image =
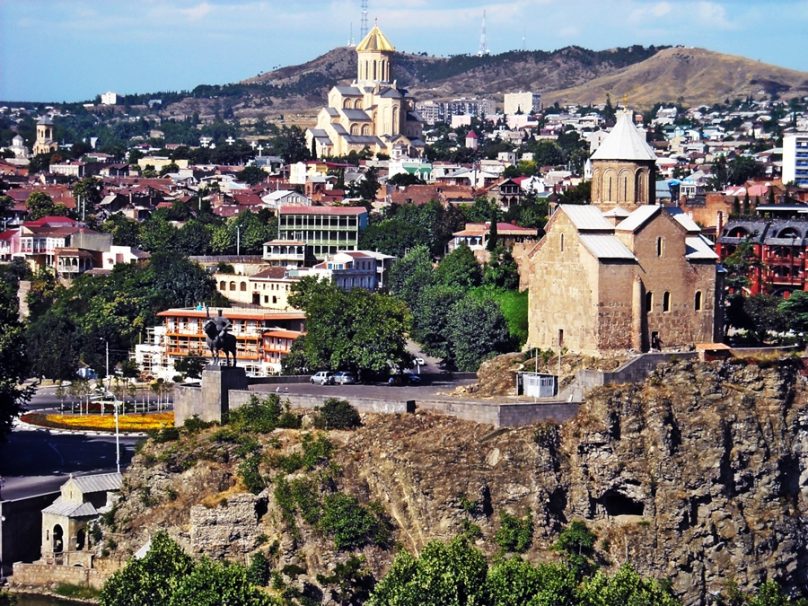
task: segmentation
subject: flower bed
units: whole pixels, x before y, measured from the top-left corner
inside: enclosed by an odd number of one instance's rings
[[[115,432],[115,418],[113,414],[97,415],[69,415],[34,413],[26,413],[20,418],[24,422],[45,427],[82,430],[106,431]],[[119,429],[123,432],[135,432],[155,430],[174,426],[174,412],[161,412],[159,413],[133,414],[123,414],[119,416]]]

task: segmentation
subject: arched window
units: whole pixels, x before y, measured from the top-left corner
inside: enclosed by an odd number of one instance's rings
[[[702,307],[702,292],[700,291],[696,291],[694,299],[694,307],[695,311],[701,311]]]
[[[664,241],[662,237],[657,237],[656,242],[656,253],[658,257],[662,257],[664,250]]]
[[[236,283],[233,281],[232,280],[229,284],[229,290],[234,291],[236,290]]]
[[[240,285],[240,290],[243,292],[247,290],[247,286],[246,282],[241,282]]]
[[[219,286],[219,290],[222,291],[226,290],[226,282],[224,281],[220,281]]]
[[[652,312],[653,306],[653,293],[651,292],[646,292],[645,297],[645,309],[646,313],[648,313]]]
[[[350,126],[350,134],[353,135],[358,135],[359,133],[359,125],[353,122]]]
[[[671,300],[671,296],[669,291],[666,291],[663,295],[663,302],[662,304],[663,308],[663,312],[669,312],[670,310]]]

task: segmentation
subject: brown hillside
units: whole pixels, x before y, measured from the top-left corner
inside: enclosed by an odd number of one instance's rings
[[[643,61],[577,86],[545,93],[544,102],[589,104],[603,102],[609,93],[614,100],[626,95],[631,105],[648,107],[657,102],[682,102],[686,107],[720,102],[727,98],[768,95],[775,93],[787,98],[808,94],[808,73],[779,67],[738,56],[723,54],[699,48],[668,48]]]

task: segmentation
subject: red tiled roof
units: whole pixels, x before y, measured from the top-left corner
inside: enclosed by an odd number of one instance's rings
[[[262,270],[250,277],[253,279],[282,279],[286,277],[286,269],[282,267],[269,267],[269,268]]]
[[[289,205],[287,206],[281,206],[279,210],[280,214],[333,215],[338,215],[357,216],[368,212],[364,207],[339,207],[317,206],[295,206]]]

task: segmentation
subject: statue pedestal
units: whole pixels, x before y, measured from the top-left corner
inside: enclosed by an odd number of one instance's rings
[[[229,411],[229,390],[248,390],[248,382],[245,369],[241,367],[227,367],[215,365],[208,365],[202,370],[201,387],[175,387],[175,401],[174,406],[176,427],[182,426],[186,420],[195,416],[204,421],[221,423],[226,421]]]

